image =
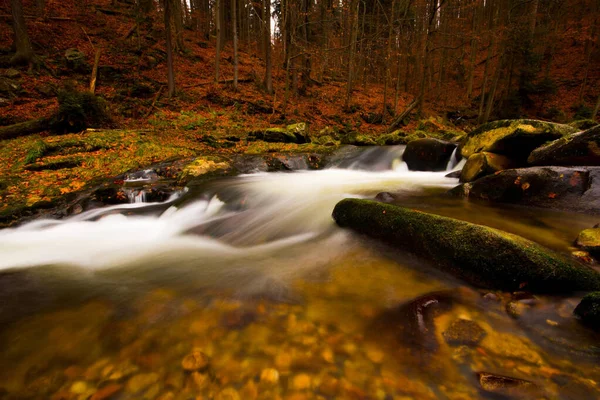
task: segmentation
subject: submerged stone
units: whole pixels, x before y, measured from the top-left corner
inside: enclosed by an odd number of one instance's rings
[[[507,396],[519,396],[539,394],[540,388],[532,382],[526,380],[505,376],[495,374],[487,372],[478,372],[477,375],[481,388],[486,391],[489,392]]]
[[[482,340],[486,333],[477,323],[469,320],[462,319],[458,319],[452,323],[447,330],[442,333],[443,336],[447,343],[453,346],[465,345],[470,346],[475,346]]]
[[[581,290],[600,290],[600,273],[590,268],[565,258],[542,246],[519,236],[484,226],[368,200],[346,199],[337,204],[333,212],[333,217],[339,226],[350,228],[358,232],[383,241],[391,245],[428,259],[453,274],[464,279],[473,284],[494,289],[515,291],[525,289],[531,292],[567,292]]]
[[[452,195],[472,199],[480,199],[494,202],[515,204],[594,214],[600,214],[600,167],[533,167],[505,170],[479,179],[473,182],[460,185],[448,192]]]
[[[580,317],[583,322],[588,325],[597,330],[600,330],[600,292],[596,291],[585,296],[574,310],[574,314]]]
[[[519,120],[501,120],[483,124],[469,134],[461,149],[462,156],[467,158],[476,153],[484,151],[511,156],[510,158],[526,160],[531,151],[549,141],[557,139],[565,135],[578,131],[571,126],[536,120],[521,119]]]
[[[563,137],[536,149],[528,156],[528,163],[532,165],[566,165],[571,166],[575,165],[584,166],[596,166],[600,165],[600,124],[590,129]]]
[[[409,170],[424,171],[445,171],[453,152],[457,148],[456,144],[449,142],[431,138],[425,138],[412,141],[408,144],[402,157],[408,166]]]

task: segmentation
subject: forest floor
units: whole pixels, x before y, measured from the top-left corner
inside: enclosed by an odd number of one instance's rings
[[[308,145],[251,143],[244,140],[248,131],[303,122],[309,123],[313,138],[338,131],[355,131],[373,140],[385,133],[393,117],[389,113],[383,123],[374,123],[383,110],[383,85],[361,81],[353,91],[350,110],[343,107],[347,85],[342,78],[318,77],[320,71],[314,71],[316,81],[301,95],[292,93],[285,106],[285,72],[282,68],[282,54],[274,53],[274,95],[267,94],[263,88],[264,62],[256,56],[255,43],[241,43],[239,74],[241,81],[237,90],[229,83],[233,75],[232,49],[226,45],[222,55],[220,83],[214,84],[214,43],[203,39],[196,31],[184,30],[183,45],[175,54],[176,97],[168,98],[166,94],[167,71],[163,24],[158,14],[137,29],[131,7],[116,5],[110,0],[97,0],[82,2],[47,1],[44,16],[31,15],[34,1],[24,0],[27,27],[41,66],[32,72],[0,64],[0,127],[54,114],[58,108],[56,92],[68,84],[81,91],[88,90],[95,53],[100,52],[96,94],[106,100],[113,122],[113,130],[84,132],[57,136],[48,132],[0,142],[0,214],[51,202],[66,194],[79,191],[100,179],[107,179],[131,170],[138,169],[163,161],[209,154],[277,152],[314,152],[328,150],[317,144]],[[407,134],[425,126],[437,131],[458,132],[469,129],[475,121],[461,117],[457,127],[445,118],[447,111],[462,111],[464,117],[472,114],[462,98],[451,94],[462,92],[449,90],[442,96],[433,94],[423,110],[423,119],[415,117],[402,128]],[[0,43],[11,43],[13,34],[9,19],[0,19]],[[77,49],[84,57],[74,66],[66,62],[65,54],[68,49]],[[395,112],[401,112],[413,99],[412,95],[400,91]],[[0,15],[10,15],[9,4],[0,3]],[[0,58],[10,57],[11,49],[0,49]],[[388,91],[388,105],[394,102],[394,87]],[[2,92],[2,82],[18,85]]]

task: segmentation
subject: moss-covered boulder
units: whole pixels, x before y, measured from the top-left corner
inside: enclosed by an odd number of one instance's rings
[[[515,235],[487,227],[453,219],[368,200],[346,199],[337,204],[333,212],[333,217],[339,226],[348,228],[430,260],[435,264],[475,285],[508,291],[523,290],[534,292],[567,292],[581,290],[600,290],[600,274],[591,268],[567,259],[531,241]]]
[[[575,242],[576,246],[581,248],[595,256],[600,256],[600,228],[593,228],[584,230],[579,234]]]
[[[600,214],[600,167],[581,167],[577,168],[557,167],[532,167],[526,168],[504,170],[481,178],[473,182],[461,184],[447,193],[451,195],[471,199],[478,199],[494,202],[555,209],[596,215]]]
[[[184,167],[179,177],[179,181],[186,181],[194,178],[215,176],[216,175],[227,175],[233,172],[233,168],[229,160],[218,156],[202,156],[195,159]]]
[[[379,136],[376,141],[377,145],[399,145],[408,143],[407,138],[407,133],[401,130],[397,130],[390,133]]]
[[[469,134],[461,147],[461,153],[463,157],[467,158],[476,153],[484,151],[505,155],[517,160],[526,160],[531,151],[549,141],[557,139],[568,134],[574,133],[578,130],[568,125],[557,124],[543,121],[522,119],[520,120],[501,120],[483,124]]]
[[[253,141],[261,140],[263,141],[273,143],[295,143],[299,144],[310,143],[309,127],[307,123],[302,122],[300,123],[292,124],[285,127],[275,128],[258,129],[248,132],[247,141]]]
[[[364,134],[360,134],[355,131],[352,131],[340,134],[340,140],[341,144],[359,146],[373,146],[377,145],[376,141],[370,136]]]
[[[596,166],[600,165],[600,124],[590,129],[563,137],[534,150],[528,157],[528,163],[532,165],[559,165],[582,166]]]
[[[422,171],[445,171],[452,155],[457,146],[455,143],[440,140],[431,138],[425,138],[412,141],[408,144],[403,155],[403,160],[408,166],[409,170]]]
[[[600,329],[600,292],[596,291],[585,296],[574,310],[574,314],[580,317],[583,322],[588,325],[596,329]]]
[[[515,162],[508,157],[488,152],[483,152],[479,153],[475,153],[469,157],[461,172],[460,178],[460,182],[471,182],[484,176],[503,170],[513,168],[515,167]]]

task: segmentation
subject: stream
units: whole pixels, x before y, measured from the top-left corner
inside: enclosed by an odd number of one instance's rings
[[[404,146],[367,148],[358,154],[337,157],[326,169],[250,174],[194,183],[160,203],[145,203],[144,191],[132,192],[129,204],[94,209],[60,220],[37,220],[15,228],[0,230],[0,399],[334,399],[439,399],[518,398],[585,399],[600,398],[600,338],[571,317],[579,297],[534,296],[478,290],[444,273],[419,258],[338,228],[330,216],[336,203],[346,197],[372,198],[381,192],[392,192],[396,204],[499,228],[525,237],[567,255],[578,232],[591,224],[588,216],[543,210],[474,203],[443,196],[459,180],[445,176],[462,165],[448,164],[448,172],[410,172],[401,159]],[[422,320],[405,305],[428,294],[438,301],[452,297],[447,306]],[[458,320],[476,323],[476,333],[455,341],[452,333]]]

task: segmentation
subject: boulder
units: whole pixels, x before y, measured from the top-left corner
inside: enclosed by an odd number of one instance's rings
[[[582,322],[589,326],[596,329],[600,329],[600,292],[594,292],[585,296],[574,310],[574,314],[581,318]]]
[[[202,156],[195,159],[190,163],[184,167],[179,177],[179,181],[185,181],[194,178],[216,176],[214,175],[220,176],[227,175],[233,172],[233,168],[227,159],[217,156]]]
[[[333,212],[333,217],[339,226],[348,228],[430,260],[435,264],[475,285],[506,291],[527,290],[531,292],[569,292],[579,290],[598,290],[600,286],[600,273],[591,268],[567,259],[540,245],[516,235],[491,228],[458,220],[368,200],[352,199],[344,199],[336,205]]]
[[[534,150],[528,157],[528,163],[532,165],[558,165],[581,166],[600,166],[600,124],[590,129],[563,137]]]
[[[499,375],[487,372],[478,372],[477,375],[481,389],[488,392],[504,397],[505,396],[509,398],[538,398],[543,397],[543,392],[540,387],[532,382],[525,380],[512,377]]]
[[[449,142],[431,138],[425,138],[412,141],[408,144],[403,155],[403,159],[408,166],[409,170],[424,171],[445,171],[453,152],[457,148],[456,144]]]
[[[575,241],[575,245],[596,256],[600,256],[600,228],[582,230]]]
[[[296,143],[300,144],[305,143],[310,143],[309,130],[308,125],[302,122],[302,123],[293,124],[283,128],[271,128],[255,130],[248,133],[248,141],[252,141],[261,140],[266,142],[279,143]]]
[[[459,318],[452,323],[442,334],[442,335],[447,343],[452,346],[459,346],[464,345],[474,347],[485,337],[486,333],[484,329],[479,326],[476,322]]]
[[[479,179],[470,183],[465,183],[449,191],[448,194],[471,199],[481,199],[494,202],[515,204],[591,214],[600,214],[600,167],[582,167],[578,168],[556,167],[533,167],[527,168],[505,170]]]
[[[286,126],[286,130],[291,133],[296,137],[296,143],[310,143],[309,125],[303,121],[299,123],[293,124]]]
[[[505,156],[487,152],[482,152],[480,153],[475,153],[469,157],[460,174],[460,182],[471,182],[484,176],[489,175],[502,170],[513,168],[515,167],[515,162],[507,157]]]
[[[501,120],[488,123],[482,125],[470,133],[461,147],[461,153],[463,157],[467,158],[476,153],[484,151],[499,154],[506,155],[516,160],[526,160],[532,150],[549,141],[557,139],[571,133],[575,133],[577,129],[568,125],[557,124],[543,121],[522,119],[520,120]]]

